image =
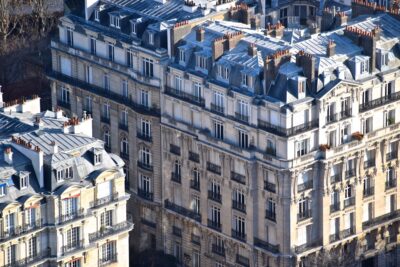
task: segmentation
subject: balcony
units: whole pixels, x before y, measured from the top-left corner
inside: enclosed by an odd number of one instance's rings
[[[355,176],[356,174],[356,173],[355,169],[350,169],[345,171],[345,175],[346,179],[348,179]]]
[[[218,245],[216,244],[212,244],[212,252],[223,257],[225,257],[225,250],[224,246]]]
[[[109,255],[105,258],[100,258],[99,261],[99,265],[100,267],[109,265],[115,263],[119,262],[118,261],[117,253],[113,253],[112,255]]]
[[[178,227],[174,226],[173,225],[172,231],[173,235],[177,236],[178,237],[182,237],[182,229]]]
[[[150,227],[155,229],[157,224],[155,224],[157,223],[144,218],[141,218],[141,222],[142,224]]]
[[[326,117],[326,124],[334,123],[335,122],[351,117],[351,109],[346,109],[342,111],[335,114],[331,114]]]
[[[66,245],[62,246],[61,249],[63,255],[67,253],[73,252],[82,249],[84,246],[84,240],[76,240],[72,242],[71,242]]]
[[[310,180],[305,182],[302,184],[300,184],[296,187],[298,188],[298,192],[305,191],[303,190],[311,189],[313,186],[313,180]]]
[[[175,182],[180,184],[181,182],[181,174],[179,173],[171,172],[171,181]]]
[[[44,252],[35,253],[31,256],[3,265],[1,266],[6,267],[20,267],[33,266],[37,263],[47,258],[52,257],[50,251],[42,251]]]
[[[67,222],[82,218],[85,216],[83,207],[82,208],[68,214],[62,215],[57,218],[56,219],[56,224],[60,224],[67,223]]]
[[[99,207],[105,205],[106,205],[113,202],[118,201],[119,197],[118,193],[114,193],[102,198],[99,198],[94,201],[90,202],[90,208]]]
[[[271,221],[276,222],[276,213],[269,210],[266,210],[266,213],[265,218]]]
[[[340,210],[340,204],[338,201],[337,203],[331,204],[330,207],[330,212],[332,213]]]
[[[255,237],[254,240],[254,245],[258,247],[266,250],[271,252],[272,253],[279,253],[279,245],[273,245],[266,241],[264,241],[260,239]]]
[[[138,196],[144,199],[151,201],[153,201],[153,193],[143,189],[139,188],[138,187],[137,192]]]
[[[234,229],[232,229],[231,233],[233,238],[240,240],[238,241],[246,242],[246,233],[242,232],[243,231],[238,231]]]
[[[110,227],[106,227],[95,232],[89,234],[89,242],[91,243],[104,238],[114,235],[124,232],[129,231],[133,228],[133,224],[129,221],[125,221],[111,226]]]
[[[246,204],[242,202],[240,202],[236,200],[232,200],[232,208],[241,212],[246,213]]]
[[[208,219],[207,221],[207,225],[208,227],[217,231],[221,232],[222,227],[220,223],[213,220]]]
[[[344,200],[344,207],[346,208],[352,206],[356,205],[355,204],[355,198],[354,196],[349,198],[348,198]]]
[[[235,181],[242,184],[246,184],[246,177],[244,175],[231,171],[231,180]]]
[[[249,258],[243,256],[238,254],[236,254],[236,263],[237,263],[242,266],[247,267],[251,266],[250,265],[250,261]]]
[[[143,162],[139,160],[138,162],[137,160],[137,164],[139,168],[152,172],[153,170],[153,166],[148,163],[144,162]]]
[[[200,182],[196,180],[191,180],[190,183],[190,188],[191,188],[197,191],[200,191]]]
[[[340,239],[339,237],[339,233],[334,233],[336,234],[331,234],[329,237],[329,239],[330,243],[334,242]]]
[[[306,210],[302,211],[304,212],[298,213],[297,219],[298,217],[298,222],[308,219],[312,217],[312,210],[310,209]]]
[[[181,151],[179,146],[172,144],[170,144],[170,153],[180,156],[181,155]]]
[[[378,107],[386,104],[392,102],[396,101],[400,99],[400,92],[396,92],[389,95],[373,100],[369,101],[365,103],[360,104],[359,108],[360,112],[362,112]]]
[[[196,235],[192,233],[191,236],[191,242],[197,245],[200,245],[201,244],[201,240],[200,236]]]
[[[268,182],[269,181],[264,181],[264,190],[274,193],[276,193],[276,184]]]
[[[144,141],[148,142],[152,142],[152,136],[147,133],[144,133],[140,131],[138,131],[137,134],[137,138],[138,138]]]
[[[128,161],[129,159],[129,153],[125,152],[120,152],[120,157],[123,159]]]
[[[376,226],[388,221],[398,218],[400,215],[400,210],[396,210],[385,214],[369,220],[365,222],[363,222],[362,226],[364,230],[368,228]]]
[[[63,100],[58,99],[57,102],[57,106],[67,109],[71,109],[71,103],[69,102],[67,102]]]
[[[369,159],[371,160],[364,161],[364,169],[366,169],[371,168],[375,166],[375,159]]]
[[[374,195],[374,187],[370,186],[368,187],[363,189],[363,196],[364,198]]]
[[[51,79],[63,82],[79,88],[86,91],[108,99],[115,102],[129,107],[135,111],[141,114],[159,117],[161,113],[159,108],[155,107],[150,107],[136,103],[132,99],[124,97],[124,96],[105,89],[78,79],[71,77],[55,71],[52,71],[46,74]]]
[[[168,95],[172,96],[176,98],[190,103],[204,108],[205,104],[204,98],[197,96],[191,94],[174,88],[168,87],[166,87],[165,92]]]
[[[386,161],[390,161],[396,159],[397,159],[398,151],[397,153],[397,149],[396,151],[392,151],[386,154]]]
[[[208,190],[208,198],[219,203],[223,202],[222,201],[222,197],[220,193],[219,192],[211,191],[213,190]]]
[[[388,190],[392,188],[395,188],[397,184],[396,179],[392,179],[394,178],[387,180],[385,183],[385,190]]]
[[[101,116],[100,120],[101,120],[102,123],[110,124],[110,117]]]
[[[212,111],[219,114],[224,115],[224,107],[216,105],[216,104],[211,103],[210,108],[211,106],[211,111]]]
[[[249,116],[238,112],[235,112],[235,119],[243,122],[248,123],[249,121]]]
[[[195,153],[191,151],[189,151],[189,160],[194,162],[199,163],[200,161],[200,157],[198,153]]]
[[[216,174],[221,175],[221,166],[215,164],[210,162],[207,162],[207,170]]]
[[[185,208],[169,201],[170,200],[165,200],[165,208],[175,212],[186,217],[190,218],[199,222],[201,222],[201,215],[192,210]]]
[[[339,236],[340,239],[343,239],[354,234],[354,227],[350,227],[350,228],[340,231]]]
[[[275,148],[267,147],[265,153],[268,155],[272,156],[276,156],[276,150]]]
[[[0,234],[0,240],[6,241],[3,239],[9,239],[23,235],[36,230],[40,229],[43,225],[42,219],[40,219],[28,224],[26,224],[22,226],[18,226],[8,230],[9,231],[2,231]]]
[[[309,242],[301,245],[295,246],[295,252],[298,253],[302,253],[308,250],[313,248],[318,247],[321,242],[320,240],[316,240],[318,241]]]
[[[129,132],[129,128],[127,123],[119,123],[119,129],[124,131]]]
[[[337,174],[330,177],[331,184],[333,184],[341,181],[341,177],[340,174]]]
[[[259,119],[258,122],[258,127],[261,129],[266,131],[280,136],[289,137],[314,129],[319,127],[319,120],[310,121],[293,127],[288,128],[284,128],[279,126],[274,125],[270,123]]]

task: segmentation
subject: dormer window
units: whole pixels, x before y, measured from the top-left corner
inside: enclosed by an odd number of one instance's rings
[[[185,62],[186,60],[186,52],[185,50],[181,48],[180,50],[179,48],[179,61],[181,62]]]
[[[65,170],[65,179],[69,179],[73,178],[73,171],[72,167],[67,167]]]
[[[28,187],[29,181],[29,174],[24,174],[26,175],[21,175],[20,178],[20,189],[23,189]]]
[[[381,58],[381,66],[387,66],[389,62],[389,54],[387,53],[382,53]]]
[[[110,26],[120,29],[120,18],[114,15],[110,15]]]
[[[6,194],[6,193],[7,189],[6,191],[7,185],[5,184],[0,184],[0,197],[7,195]]]
[[[197,55],[196,58],[196,67],[199,68],[206,70],[207,68],[207,57],[201,56],[202,55]]]
[[[61,182],[63,179],[63,170],[56,170],[56,180],[57,182]]]
[[[369,59],[367,59],[365,60],[360,62],[360,74],[363,74],[369,72]]]
[[[251,75],[244,73],[242,73],[242,78],[241,85],[248,88],[252,88],[253,86],[253,77]]]
[[[100,11],[99,10],[95,10],[95,14],[94,12],[95,16],[94,18],[95,20],[95,21],[99,22],[100,20]]]
[[[218,65],[217,69],[217,73],[218,77],[224,80],[229,80],[229,68],[225,66],[221,65]]]
[[[154,45],[154,33],[153,32],[149,32],[149,43],[150,45]]]
[[[132,34],[136,35],[137,33],[137,26],[135,22],[131,22],[131,34]]]
[[[98,165],[101,164],[102,160],[102,154],[100,153],[96,153],[98,154],[94,154],[94,165]]]

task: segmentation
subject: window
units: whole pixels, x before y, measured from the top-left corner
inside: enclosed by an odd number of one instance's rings
[[[339,196],[340,196],[338,191],[334,190],[336,191],[332,191],[331,194],[331,205],[338,205],[339,203]]]
[[[276,146],[274,142],[275,141],[270,140],[272,139],[267,139],[266,145],[267,143],[266,150],[267,154],[274,155],[276,155]]]
[[[149,43],[150,45],[154,45],[154,33],[153,32],[149,32],[148,37],[149,35]]]
[[[69,179],[73,178],[73,171],[72,167],[67,167],[65,170],[65,179]]]
[[[79,227],[75,227],[68,230],[67,229],[66,236],[66,247],[67,247],[71,249],[79,245],[79,237],[80,233],[79,231]]]
[[[347,184],[344,191],[345,191],[345,199],[348,199],[352,197],[352,189],[351,185]]]
[[[363,134],[366,134],[373,131],[373,117],[368,117],[370,118],[363,119],[362,122],[362,130]]]
[[[177,177],[181,177],[181,165],[179,161],[177,159],[174,163],[173,169],[174,171],[174,175]]]
[[[131,21],[131,34],[132,34],[136,35],[137,33],[137,26],[135,22]]]
[[[146,147],[142,147],[140,150],[139,158],[142,163],[149,166],[151,165],[151,153],[150,149]]]
[[[215,138],[222,140],[224,139],[224,127],[222,122],[218,121],[214,120],[216,121],[213,121],[213,125],[214,135]]]
[[[123,80],[121,84],[122,96],[126,98],[128,97],[128,82],[127,80]]]
[[[303,139],[305,140],[302,140],[296,143],[296,156],[299,157],[304,155],[308,153],[308,146],[309,140],[307,139]]]
[[[267,207],[267,213],[268,213],[274,216],[275,219],[276,209],[276,205],[275,201],[274,201],[270,198],[269,200],[268,198]]]
[[[186,60],[186,51],[183,49],[179,49],[179,61],[181,62],[185,62]]]
[[[200,100],[202,95],[201,90],[202,88],[201,83],[197,82],[193,82],[193,95],[199,100]]]
[[[116,241],[111,241],[102,245],[101,250],[102,255],[102,259],[100,261],[103,263],[109,262],[113,262],[117,260],[116,257],[117,257],[116,250]]]
[[[103,103],[103,116],[104,118],[109,119],[110,117],[110,105],[107,101],[106,103]]]
[[[180,243],[176,242],[175,241],[174,248],[174,255],[177,260],[179,263],[182,262],[182,248]]]
[[[282,8],[284,9],[280,9],[280,18],[282,18],[287,17],[288,11],[288,9],[286,8]]]
[[[197,55],[196,58],[196,67],[202,69],[206,70],[208,68],[207,64],[208,60],[208,58],[203,56]]]
[[[6,232],[10,233],[14,233],[15,227],[15,220],[16,214],[14,213],[10,213],[6,215]]]
[[[151,181],[150,177],[146,176],[142,174],[139,174],[139,189],[147,193],[150,193],[152,191],[151,188]]]
[[[389,82],[383,84],[382,96],[385,97],[389,97],[393,94],[395,90],[394,89],[394,81]]]
[[[386,127],[394,124],[395,122],[395,109],[388,111],[384,111],[384,126]]]
[[[28,240],[28,257],[31,258],[35,257],[37,254],[37,238],[35,237],[33,237]]]
[[[24,175],[20,177],[20,188],[22,189],[27,188],[27,187],[29,183],[29,174],[25,175]]]
[[[298,205],[298,214],[300,218],[308,217],[309,213],[309,200],[305,198],[303,198],[299,200]]]
[[[251,78],[249,77],[250,76],[244,73],[242,73],[242,80],[241,82],[242,86],[251,87],[251,81],[250,83]]]
[[[67,43],[68,45],[73,47],[74,45],[73,33],[73,29],[69,28],[68,27],[66,31],[67,37]]]
[[[111,136],[109,131],[107,130],[105,131],[104,132],[104,137],[103,135],[104,139],[105,147],[108,148],[112,147],[111,146]]]
[[[74,259],[70,261],[66,263],[65,263],[64,267],[81,267],[81,260],[79,259]]]
[[[299,80],[298,83],[298,93],[300,94],[304,94],[305,92],[306,86],[306,82],[303,80]]]
[[[120,27],[120,21],[119,17],[118,17],[114,15],[110,15],[110,26],[114,27],[119,29]]]
[[[96,9],[95,12],[95,21],[99,22],[100,20],[100,11]]]
[[[95,154],[94,157],[94,164],[97,165],[101,164],[102,160],[102,154]]]
[[[107,210],[109,211],[102,212],[100,217],[100,221],[101,227],[112,226],[113,222],[113,211],[111,210]]]
[[[224,95],[222,93],[215,91],[214,90],[213,99],[213,103],[211,105],[213,110],[214,110],[218,112],[223,113],[224,111]]]
[[[56,178],[57,182],[59,182],[63,180],[63,170],[57,170],[56,173]]]
[[[114,45],[110,43],[108,43],[108,58],[110,61],[114,61]]]
[[[245,218],[238,216],[234,216],[234,222],[233,226],[235,231],[237,232],[235,233],[241,237],[244,237],[246,233],[245,224]]]
[[[62,214],[68,216],[70,215],[74,215],[77,213],[78,209],[78,198],[76,197],[70,197],[72,198],[63,199],[62,202],[64,213]]]
[[[381,66],[387,66],[389,62],[389,54],[387,53],[382,53],[381,58]]]
[[[365,222],[370,220],[371,218],[372,220],[373,204],[372,202],[368,203],[364,203],[363,205],[363,209],[362,222]]]
[[[237,105],[237,112],[243,120],[248,120],[249,111],[249,107],[248,103],[242,100],[238,100]]]
[[[96,55],[97,46],[96,43],[96,39],[92,37],[90,39],[90,52],[92,55]]]
[[[141,119],[141,134],[146,137],[151,137],[151,125],[150,121],[145,119]]]
[[[233,193],[233,201],[239,204],[240,205],[244,205],[245,203],[245,195],[243,191],[239,189],[235,189]]]
[[[69,89],[65,88],[66,87],[61,87],[61,98],[62,102],[66,103],[70,103],[70,93]]]
[[[215,225],[219,226],[221,221],[220,218],[220,208],[215,206],[211,206],[211,214],[210,219]]]
[[[106,91],[109,91],[110,89],[110,80],[108,74],[104,74],[103,81],[103,85]]]
[[[248,148],[249,146],[249,142],[248,142],[249,140],[247,132],[240,130],[238,130],[238,143],[241,148]]]
[[[179,92],[183,91],[183,82],[182,77],[178,76],[175,75],[175,89]]]
[[[144,90],[140,90],[140,104],[146,107],[149,107],[149,92]]]
[[[143,58],[143,75],[147,77],[153,77],[154,74],[153,69],[153,60],[151,60],[153,59]]]
[[[85,68],[85,80],[86,82],[91,84],[93,82],[92,67],[88,65],[86,65]]]
[[[199,267],[201,266],[200,261],[200,255],[199,251],[193,251],[192,256],[192,267]]]
[[[132,51],[131,50],[127,50],[126,55],[127,66],[130,68],[133,68],[134,59],[134,55]]]
[[[92,111],[92,100],[91,96],[86,96],[85,99],[85,110],[89,113],[93,112]]]
[[[211,192],[216,195],[220,195],[221,193],[221,187],[219,182],[215,180],[213,180],[211,184]]]
[[[350,138],[349,132],[350,132],[349,126],[346,126],[342,128],[340,132],[341,136],[341,142],[344,143],[348,142]]]
[[[197,214],[200,214],[200,197],[196,195],[194,195],[192,199],[191,205],[191,209]]]
[[[121,124],[125,126],[129,125],[128,124],[128,111],[124,109],[124,110],[121,111]]]
[[[218,65],[217,70],[217,76],[222,79],[225,80],[229,80],[229,68],[223,65]]]
[[[16,251],[17,245],[10,245],[7,249],[7,263],[10,267],[11,266],[16,263]]]
[[[129,155],[129,148],[128,141],[126,137],[123,137],[121,140],[120,148],[120,152],[125,155]]]
[[[365,60],[360,62],[360,73],[363,74],[367,72],[369,72],[369,59]]]

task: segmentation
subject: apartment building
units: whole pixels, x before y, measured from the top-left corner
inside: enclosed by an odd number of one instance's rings
[[[106,152],[102,141],[92,137],[92,120],[88,115],[81,119],[64,117],[61,111],[40,113],[40,99],[36,97],[3,104],[0,92],[0,152],[0,246],[0,266],[61,266],[65,267],[102,266],[129,266],[128,232],[134,227],[127,217],[127,201],[130,196],[125,191],[125,176],[123,172],[124,162],[116,155]]]
[[[195,27],[176,45],[166,75],[161,107],[162,164],[164,185],[164,233],[167,253],[175,255],[181,263],[193,266],[318,266],[330,264],[334,266],[398,266],[400,262],[398,251],[399,229],[398,140],[399,132],[399,53],[400,21],[397,12],[380,12],[385,9],[370,4],[354,3],[353,12],[358,15],[369,14],[349,21],[345,26],[292,43],[276,36],[281,30],[282,24],[272,25],[265,31],[251,29],[248,25],[223,21],[207,21]]]

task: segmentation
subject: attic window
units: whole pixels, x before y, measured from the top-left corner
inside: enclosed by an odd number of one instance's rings
[[[0,197],[7,195],[6,194],[6,184],[0,184]]]
[[[225,66],[221,65],[218,65],[217,72],[218,77],[224,80],[229,80],[229,68]]]
[[[95,21],[99,22],[100,20],[100,15],[99,12],[100,14],[99,10],[95,10]]]
[[[102,160],[102,154],[100,153],[96,153],[98,154],[94,154],[94,165],[98,165],[101,164]]]
[[[242,86],[249,87],[247,88],[252,88],[252,77],[250,75],[243,73],[242,74],[242,83],[241,81]]]
[[[149,32],[149,43],[150,45],[154,45],[154,33],[153,32]]]
[[[387,66],[389,61],[389,54],[387,53],[382,53],[381,58],[381,65],[383,66]]]
[[[207,69],[207,57],[202,56],[198,55],[196,57],[196,67],[203,69]]]
[[[367,72],[369,72],[369,59],[367,59],[365,60],[360,62],[360,73],[363,74]]]
[[[131,33],[133,34],[137,34],[137,27],[136,29],[137,26],[135,22],[131,22]]]
[[[73,178],[73,171],[72,167],[67,167],[65,170],[65,179],[69,179]]]
[[[21,175],[20,178],[20,189],[23,189],[28,187],[29,181],[29,174],[25,174],[27,175]]]
[[[118,17],[114,15],[110,15],[110,26],[120,29],[120,21],[119,17]]]
[[[305,93],[306,85],[304,80],[299,80],[298,83],[298,91],[299,95],[301,93]]]
[[[59,182],[63,180],[63,170],[57,170],[56,173],[56,181]]]
[[[179,48],[179,61],[181,62],[185,62],[186,61],[185,58],[185,50],[181,48],[180,50]]]

